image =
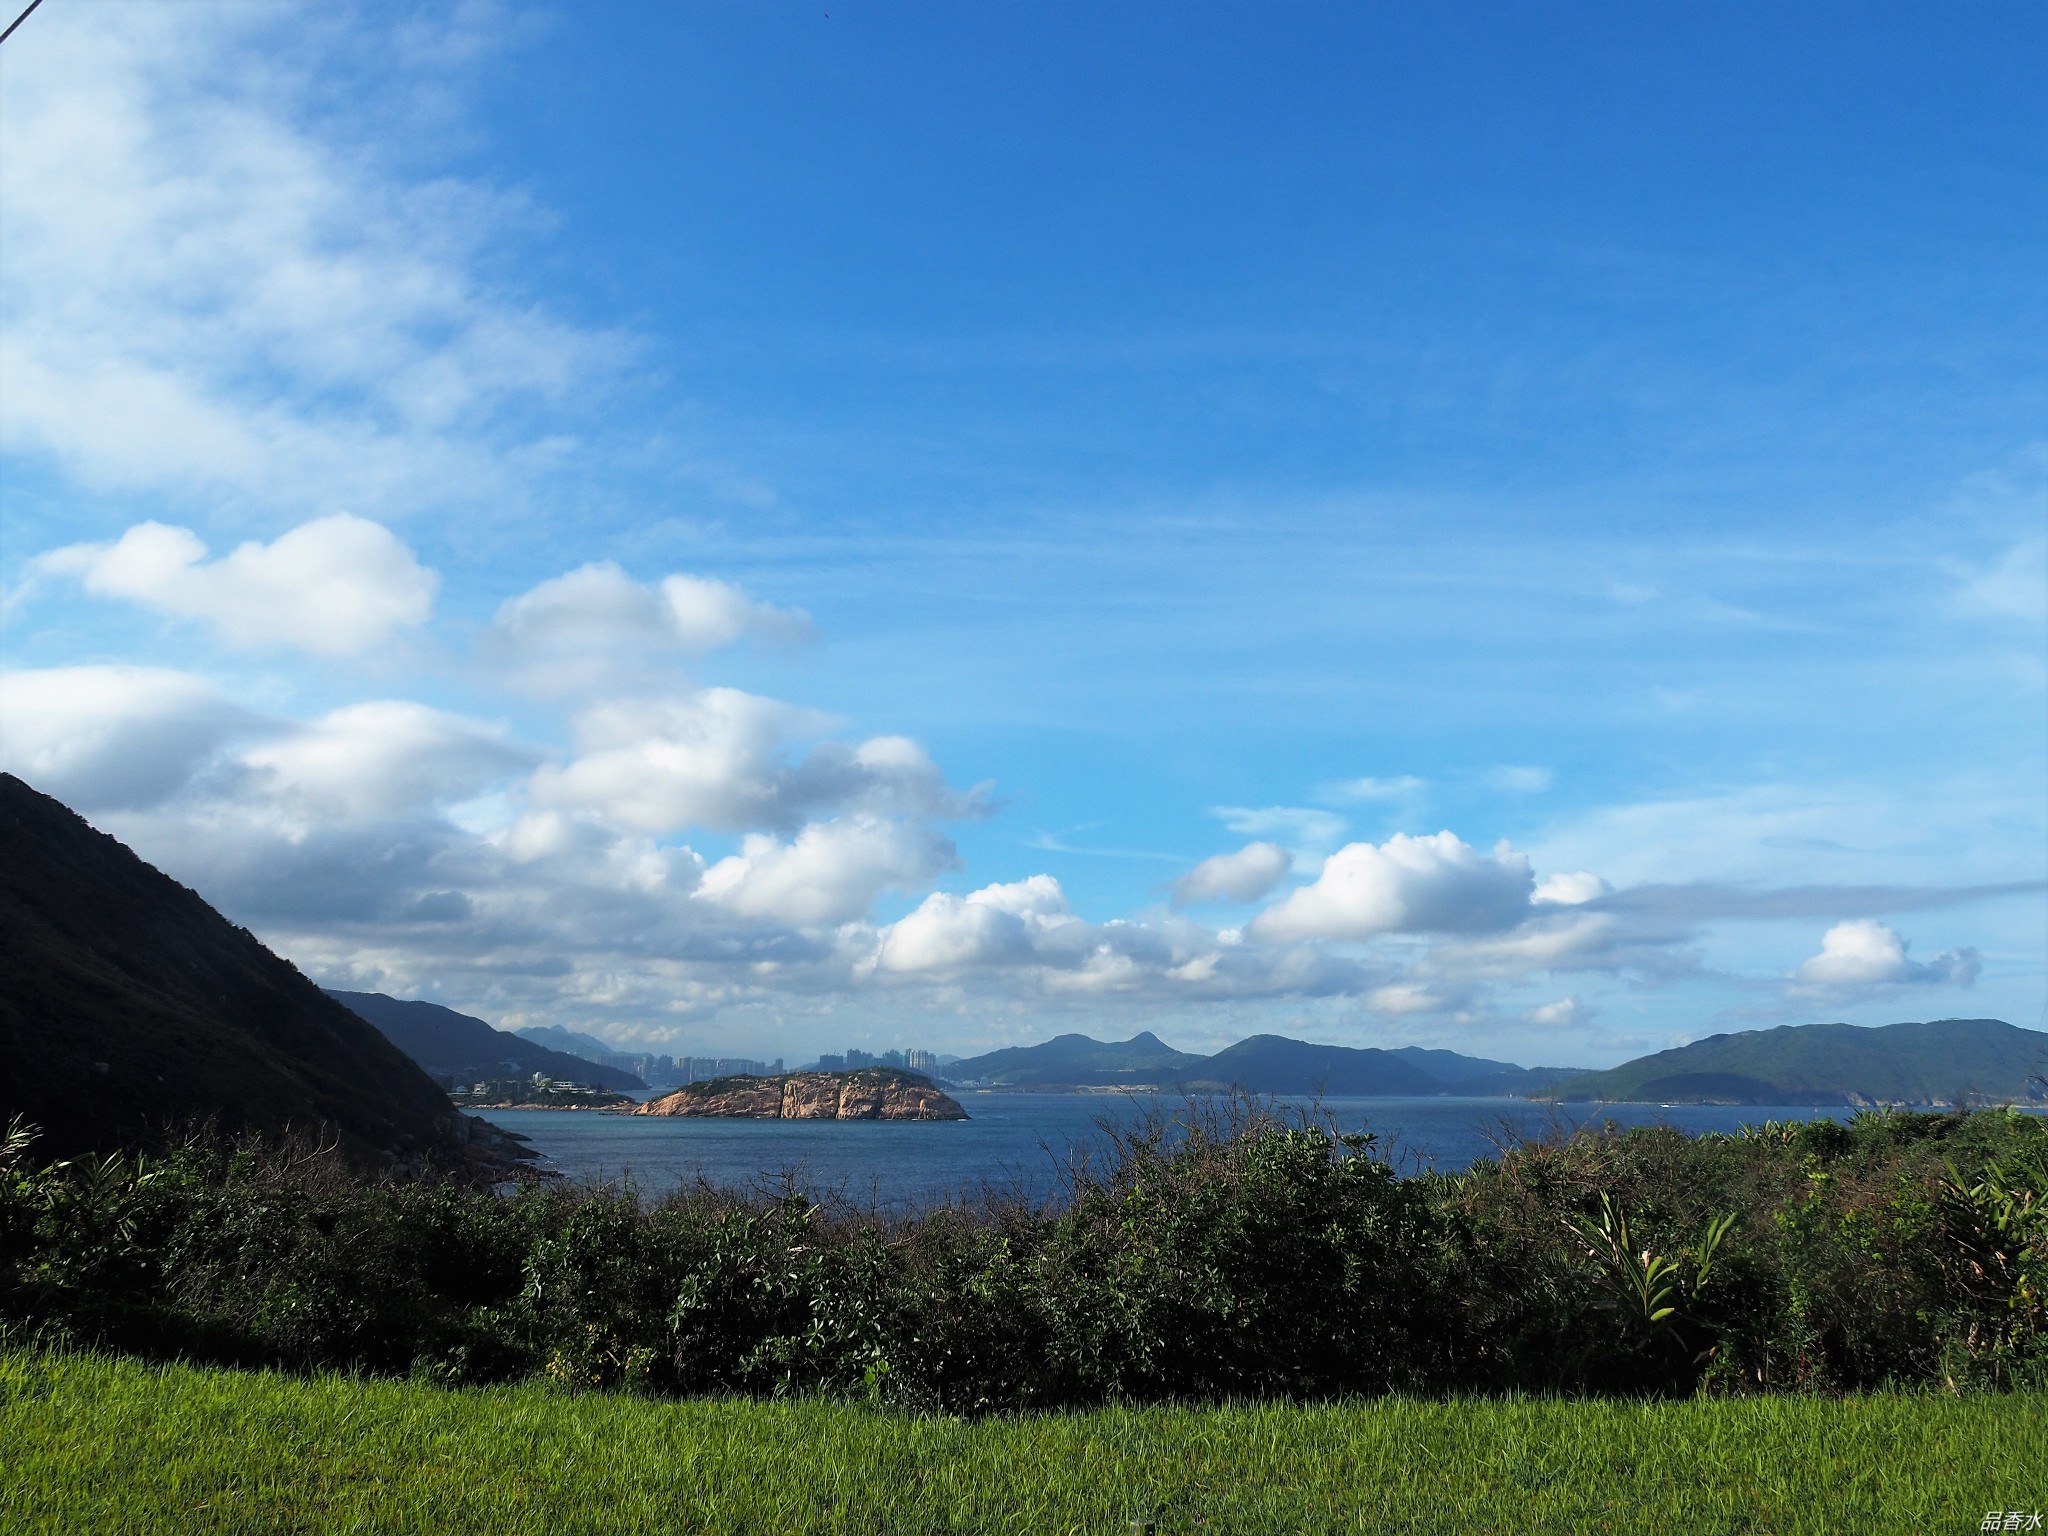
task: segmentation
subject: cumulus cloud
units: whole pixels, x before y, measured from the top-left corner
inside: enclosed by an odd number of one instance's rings
[[[579,752],[567,765],[537,772],[532,790],[536,804],[594,810],[635,829],[659,832],[692,826],[731,831],[758,829],[792,830],[820,809],[861,811],[871,815],[960,816],[978,814],[984,801],[978,792],[955,792],[922,749],[905,737],[880,736],[855,744],[825,740],[793,760],[791,743],[828,727],[830,718],[740,690],[711,687],[677,699],[605,702],[581,713],[575,721]]]
[[[882,977],[964,980],[976,972],[999,973],[1005,990],[1029,987],[1048,995],[1121,994],[1132,998],[1227,999],[1352,995],[1368,984],[1369,970],[1309,945],[1278,947],[1244,945],[1234,933],[1220,933],[1185,919],[1091,923],[1073,912],[1057,880],[1046,874],[992,885],[963,896],[939,891],[878,935],[872,970]]]
[[[254,647],[283,645],[325,656],[351,656],[381,644],[398,631],[423,624],[430,615],[439,577],[419,564],[411,550],[378,523],[337,513],[300,525],[267,544],[246,542],[221,559],[208,561],[206,545],[188,529],[148,521],[132,527],[111,545],[73,545],[38,558],[31,572],[75,574],[90,593],[129,600],[170,616],[207,622],[233,643]]]
[[[590,563],[505,602],[483,641],[486,654],[544,691],[565,692],[629,680],[670,655],[699,655],[753,634],[788,640],[808,638],[813,630],[807,613],[756,602],[730,583],[690,574],[672,574],[653,584],[636,581],[613,562]]]
[[[1940,952],[1923,964],[1908,958],[1909,943],[1897,931],[1875,920],[1857,919],[1836,924],[1823,935],[1820,951],[1803,962],[1795,974],[1796,981],[1810,987],[1847,989],[1914,983],[1972,985],[1981,969],[1980,957],[1970,948]]]
[[[1541,1027],[1564,1029],[1589,1021],[1596,1011],[1576,997],[1569,996],[1534,1008],[1529,1015],[1530,1022]]]
[[[714,863],[704,872],[699,889],[701,898],[748,917],[766,918],[797,925],[835,924],[866,915],[880,891],[921,886],[958,862],[950,843],[928,830],[864,815],[809,824],[788,842],[761,833],[747,836],[739,853]]]
[[[1172,900],[1177,907],[1208,901],[1252,902],[1268,894],[1291,867],[1292,857],[1286,850],[1271,842],[1253,842],[1234,852],[1206,858],[1172,884]]]
[[[191,675],[166,669],[109,665],[14,671],[0,676],[0,764],[33,786],[84,812],[153,806],[178,792],[232,741],[277,727],[256,713],[233,703],[211,684]]]
[[[886,929],[878,953],[878,964],[884,970],[900,972],[939,971],[1020,962],[1034,956],[1037,938],[1056,928],[1078,924],[1056,879],[1040,874],[1018,882],[989,886],[964,896],[934,892],[917,909]]]
[[[352,817],[384,816],[469,798],[491,785],[533,767],[539,754],[509,742],[500,729],[407,701],[378,701],[343,707],[306,726],[247,750],[239,760],[263,781],[263,790],[312,813]]]
[[[1399,833],[1383,844],[1353,843],[1331,855],[1317,879],[1258,914],[1247,931],[1260,939],[1362,939],[1390,933],[1483,933],[1508,929],[1528,915],[1534,883],[1529,859],[1504,845],[1484,855],[1447,831],[1419,838]]]

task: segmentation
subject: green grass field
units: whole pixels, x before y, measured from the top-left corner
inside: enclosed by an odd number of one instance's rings
[[[815,1402],[656,1401],[525,1388],[456,1391],[400,1382],[155,1366],[129,1359],[0,1354],[0,1530],[11,1533],[358,1531],[514,1533],[717,1532],[1130,1532],[1133,1517],[1155,1518],[1158,1532],[1974,1532],[1989,1510],[2048,1510],[2048,1400],[2037,1396],[1809,1398],[1663,1403],[1390,1400],[1333,1406],[1112,1410],[966,1423]]]

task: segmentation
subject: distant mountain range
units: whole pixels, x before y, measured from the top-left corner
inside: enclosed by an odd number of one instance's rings
[[[1920,1105],[1954,1103],[1967,1096],[1995,1100],[2048,1100],[2048,1035],[1991,1019],[1951,1019],[1865,1027],[1834,1023],[1719,1035],[1638,1059],[1609,1070],[1575,1077],[1557,1088],[1561,1097],[1592,1100],[1832,1106],[1886,1103]]]
[[[468,1161],[480,1130],[456,1112],[444,1091],[382,1035],[197,896],[14,775],[0,774],[0,1125],[17,1113],[41,1128],[38,1156],[55,1157],[152,1144],[184,1122],[211,1119],[222,1131],[334,1128],[351,1151],[379,1161],[434,1155]]]
[[[1118,1043],[1070,1033],[1036,1046],[1003,1049],[960,1061],[944,1071],[948,1081],[1020,1089],[1150,1086],[1170,1091],[1210,1092],[1237,1089],[1257,1093],[1374,1097],[1465,1095],[1622,1101],[1832,1106],[1950,1103],[1965,1094],[1988,1100],[2048,1101],[2048,1035],[1994,1020],[1943,1020],[1868,1028],[1835,1023],[1720,1035],[1603,1070],[1521,1066],[1442,1050],[1408,1047],[1391,1050],[1314,1044],[1271,1035],[1254,1036],[1207,1057],[1178,1051],[1148,1032]]]
[[[944,1070],[948,1081],[1027,1089],[1148,1085],[1164,1089],[1203,1092],[1242,1088],[1249,1092],[1346,1096],[1396,1096],[1534,1094],[1579,1069],[1531,1068],[1451,1052],[1411,1047],[1393,1050],[1313,1044],[1273,1035],[1253,1036],[1209,1057],[1180,1052],[1147,1031],[1122,1042],[1103,1042],[1078,1034],[1063,1035],[1041,1045],[1004,1049],[959,1061]]]
[[[593,1062],[605,1054],[618,1054],[618,1048],[592,1036],[557,1026],[522,1026],[511,1032],[520,1037],[550,1049]]]
[[[430,1002],[397,999],[381,994],[328,989],[327,995],[362,1017],[429,1074],[453,1079],[458,1085],[511,1075],[526,1076],[536,1073],[616,1091],[646,1088],[646,1084],[634,1074],[596,1064],[585,1057],[550,1048],[520,1034],[497,1029],[485,1021]]]

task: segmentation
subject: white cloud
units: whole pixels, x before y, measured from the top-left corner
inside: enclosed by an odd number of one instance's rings
[[[881,969],[899,972],[941,971],[1022,962],[1035,954],[1035,937],[1049,929],[1076,924],[1058,882],[1049,875],[1036,875],[1016,883],[991,885],[963,897],[943,892],[933,893],[915,910],[886,929],[877,954]]]
[[[133,526],[111,545],[77,545],[50,552],[31,564],[31,574],[74,573],[94,595],[127,599],[171,616],[208,622],[233,643],[253,647],[283,645],[325,656],[351,656],[383,643],[399,630],[418,626],[429,618],[439,581],[402,542],[377,523],[337,513],[302,524],[267,545],[247,541],[219,560],[206,561],[207,547],[189,530],[149,521]]]
[[[1529,1016],[1531,1022],[1541,1027],[1562,1029],[1588,1022],[1596,1011],[1576,997],[1569,996],[1534,1008]]]
[[[1861,785],[1838,783],[1807,789],[1786,785],[1759,785],[1722,794],[1606,806],[1568,820],[1536,842],[1531,855],[1547,869],[1598,868],[1623,888],[1645,883],[1767,880],[1781,884],[1789,866],[1803,882],[1861,869],[1875,829],[1913,825],[1907,806]]]
[[[813,632],[808,614],[756,602],[725,581],[677,573],[650,585],[635,581],[613,562],[590,563],[505,602],[484,639],[485,652],[545,692],[574,692],[597,686],[612,688],[646,674],[655,663],[676,654],[698,655],[755,634],[788,640],[806,638]]]
[[[1697,961],[1687,947],[1692,936],[1686,929],[1629,920],[1610,912],[1552,908],[1538,911],[1506,932],[1447,940],[1432,947],[1422,963],[1424,969],[1436,975],[1512,980],[1543,972],[1635,970],[1655,975],[1689,974],[1697,969]]]
[[[487,257],[534,220],[519,198],[437,173],[422,162],[445,135],[422,114],[477,54],[474,18],[414,19],[401,34],[466,38],[462,48],[408,46],[343,14],[261,6],[188,4],[176,6],[48,7],[0,63],[0,224],[8,231],[0,303],[0,370],[10,382],[0,445],[47,456],[88,486],[189,491],[266,508],[399,507],[512,492],[518,408],[584,396],[618,364],[620,343],[560,322],[480,275]],[[321,94],[344,77],[352,96],[345,114]]]
[[[712,864],[704,873],[699,890],[702,898],[742,915],[800,925],[836,924],[863,917],[881,890],[919,887],[958,862],[949,842],[931,832],[894,821],[856,816],[807,825],[789,842],[758,833],[745,837],[741,852]]]
[[[1316,792],[1317,798],[1338,804],[1366,803],[1411,798],[1427,787],[1427,781],[1411,774],[1386,778],[1367,776],[1323,784]]]
[[[1613,887],[1597,874],[1582,872],[1560,873],[1548,877],[1535,888],[1531,899],[1538,904],[1571,906],[1584,904],[1612,893]]]
[[[1502,845],[1492,855],[1482,854],[1446,830],[1432,836],[1396,835],[1383,844],[1353,843],[1331,855],[1315,883],[1295,891],[1260,914],[1247,928],[1253,936],[1268,939],[1362,939],[1389,933],[1486,933],[1509,928],[1528,915],[1534,882],[1528,858]]]
[[[1400,1016],[1449,1012],[1462,1005],[1465,999],[1462,995],[1454,995],[1432,986],[1414,982],[1402,982],[1379,987],[1368,994],[1368,1005],[1378,1013]]]
[[[507,742],[501,731],[481,723],[405,701],[380,701],[349,706],[332,712],[305,728],[245,751],[240,760],[262,778],[264,791],[315,814],[355,817],[388,815],[463,800],[534,765],[538,754]]]
[[[1001,973],[994,984],[1013,993],[1021,985],[1049,995],[1121,994],[1134,999],[1215,999],[1349,995],[1366,985],[1365,970],[1308,945],[1284,947],[1251,946],[1187,920],[1088,922],[1072,912],[1057,880],[1039,874],[1022,881],[992,885],[964,896],[936,892],[906,917],[880,931],[874,957],[877,974],[959,981],[975,971]]]
[[[1547,767],[1504,765],[1492,769],[1486,776],[1486,781],[1491,787],[1504,792],[1520,794],[1536,794],[1549,790],[1554,782],[1554,771]]]
[[[1345,818],[1330,811],[1311,808],[1278,806],[1259,808],[1220,806],[1212,808],[1212,813],[1232,832],[1252,838],[1281,840],[1294,851],[1312,858],[1319,857],[1342,838],[1349,826]]]
[[[1898,932],[1875,920],[1857,919],[1836,924],[1823,935],[1820,952],[1800,964],[1794,980],[1809,987],[1848,989],[1910,983],[1948,983],[1968,987],[1974,982],[1982,966],[1976,951],[1968,948],[1938,953],[1924,964],[1908,959],[1908,942]]]
[[[36,788],[82,811],[144,807],[176,794],[232,740],[276,728],[260,715],[234,704],[207,681],[178,671],[134,666],[85,666],[9,672],[0,676],[0,764]]]
[[[1173,883],[1172,893],[1175,906],[1218,900],[1247,903],[1264,897],[1291,868],[1292,858],[1286,850],[1270,842],[1253,842],[1234,852],[1205,859]]]
[[[1977,569],[1958,568],[1957,604],[1966,615],[2017,620],[2036,631],[2048,623],[2048,538],[2032,538],[2015,543],[1995,564]]]
[[[584,712],[576,720],[579,753],[564,769],[543,768],[533,783],[536,803],[596,810],[621,824],[648,831],[664,831],[692,824],[727,831],[789,822],[779,758],[787,738],[803,729],[821,727],[827,722],[780,702],[733,689],[711,688],[678,700],[602,704]]]
[[[699,652],[732,643],[746,633],[757,632],[799,639],[812,633],[811,618],[800,610],[784,610],[749,600],[739,589],[719,580],[679,573],[664,577],[659,586],[667,626],[684,648]]]
[[[578,755],[563,768],[544,768],[534,777],[533,794],[537,805],[595,810],[629,827],[657,833],[695,825],[720,830],[793,829],[816,810],[857,810],[871,815],[958,816],[978,814],[983,803],[978,792],[954,792],[923,750],[906,738],[883,735],[854,745],[826,740],[792,762],[788,749],[794,739],[816,733],[832,723],[823,715],[735,689],[708,688],[678,699],[612,702],[592,707],[577,717]]]

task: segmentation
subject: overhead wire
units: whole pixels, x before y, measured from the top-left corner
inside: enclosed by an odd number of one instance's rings
[[[0,43],[4,43],[27,18],[42,2],[42,0],[31,0],[28,5],[6,28],[4,32],[0,32]]]

